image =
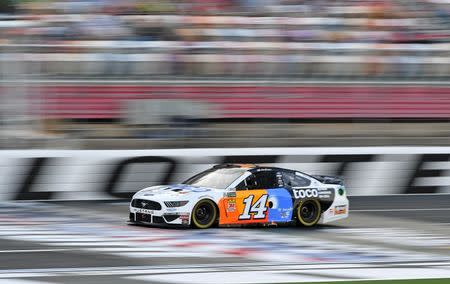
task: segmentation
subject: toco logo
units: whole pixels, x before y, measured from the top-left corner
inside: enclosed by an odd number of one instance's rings
[[[294,197],[298,199],[301,198],[305,198],[318,197],[318,190],[316,189],[293,189]]]

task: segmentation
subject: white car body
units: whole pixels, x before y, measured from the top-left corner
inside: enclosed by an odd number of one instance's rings
[[[252,167],[236,166],[242,168],[242,175],[221,189],[217,188],[183,184],[152,186],[138,191],[133,197],[129,207],[130,215],[130,221],[147,224],[184,225],[191,225],[193,211],[196,204],[202,200],[209,199],[216,205],[219,212],[218,225],[244,225],[252,223],[272,224],[279,223],[286,223],[294,221],[295,208],[305,200],[316,199],[321,205],[320,219],[317,223],[322,224],[342,219],[348,217],[349,209],[349,203],[342,181],[333,177],[315,176],[310,176],[300,172],[277,168],[263,167]],[[239,189],[251,178],[256,178],[258,174],[276,176],[278,183],[275,188],[265,189]],[[299,180],[309,184],[303,186],[287,186],[285,175],[293,181]],[[260,197],[264,197],[264,204],[256,204]],[[263,214],[261,218],[256,218],[257,214]],[[246,201],[251,203],[246,207]],[[250,218],[240,218],[245,215]]]

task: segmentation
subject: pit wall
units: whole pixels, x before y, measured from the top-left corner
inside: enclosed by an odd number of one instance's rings
[[[349,195],[419,194],[450,193],[450,147],[344,147],[340,148],[251,148],[146,150],[0,150],[0,200],[77,200],[100,199],[129,199],[133,193],[142,188],[159,184],[178,183],[199,172],[219,163],[252,163],[289,168],[312,174],[337,175],[345,178],[346,187]]]

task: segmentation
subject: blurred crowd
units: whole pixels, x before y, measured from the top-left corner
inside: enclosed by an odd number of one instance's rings
[[[241,121],[247,119],[278,119],[285,123],[292,119],[325,119],[332,122],[341,119],[448,119],[450,110],[446,101],[450,93],[447,86],[450,78],[450,0],[0,0],[0,123],[15,131],[19,122],[28,127],[67,133],[77,138],[106,136],[114,138],[209,137],[220,138],[246,136],[239,143],[249,138],[286,137],[288,146],[293,137],[303,137],[304,133],[291,133],[289,125],[282,132],[278,126],[260,128],[251,133],[246,123],[231,126],[215,125],[206,130],[194,120],[205,119]],[[108,121],[113,132],[108,132],[105,125],[95,128],[91,121]],[[320,129],[315,127],[308,135],[315,136]],[[291,90],[285,89],[290,83],[297,86]],[[402,80],[402,88],[392,88]],[[281,88],[270,89],[272,82]],[[432,84],[445,87],[428,88]],[[358,79],[363,85],[353,84]],[[227,129],[235,132],[226,134]]]
[[[183,0],[103,0],[58,1],[52,0],[2,0],[0,6],[0,48],[2,52],[3,70],[13,70],[10,65],[25,64],[18,70],[35,75],[65,75],[73,76],[112,75],[147,76],[152,75],[233,76],[252,75],[257,76],[371,76],[412,77],[441,78],[450,76],[450,1],[444,0],[365,0]]]
[[[429,42],[448,41],[450,6],[447,0],[409,0],[375,1],[347,0],[343,1],[317,0],[185,0],[122,0],[37,1],[3,0],[4,11],[11,15],[4,20],[18,19],[17,26],[10,22],[10,27],[2,33],[5,40],[11,40],[13,36],[26,36],[29,42],[52,40],[92,40],[111,39],[130,40],[209,41],[214,40],[288,42]]]

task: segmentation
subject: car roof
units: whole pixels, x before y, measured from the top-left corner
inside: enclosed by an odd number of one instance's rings
[[[288,169],[276,167],[264,166],[260,166],[256,164],[241,164],[237,163],[235,164],[229,163],[231,164],[220,164],[213,167],[216,168],[242,168],[247,170],[253,173],[254,172],[265,170],[283,171],[298,172],[306,175],[309,176],[309,175],[299,171],[295,170]]]
[[[254,164],[241,164],[228,163],[224,164],[219,164],[214,166],[213,168],[238,168],[251,169],[259,167],[258,165]]]
[[[297,172],[311,179],[316,180],[316,178],[312,175],[307,174],[301,171],[283,168],[277,167],[264,166],[260,166],[256,164],[243,164],[235,163],[237,164],[229,163],[227,164],[219,164],[214,166],[213,169],[222,168],[241,168],[251,173],[253,173],[265,171],[277,171],[290,172],[292,173]]]

